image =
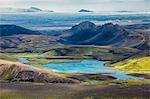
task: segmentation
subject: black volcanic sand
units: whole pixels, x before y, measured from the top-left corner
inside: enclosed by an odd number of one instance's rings
[[[1,89],[0,95],[0,99],[105,99],[128,99],[149,99],[150,95],[150,90],[149,92],[150,86],[150,85],[147,84],[139,85],[121,86],[116,84],[112,85],[102,85],[104,86],[98,85],[88,85],[70,84],[28,84],[7,83],[0,83],[0,91]]]
[[[71,75],[66,77],[69,78],[81,81],[93,80],[102,81],[107,81],[114,80],[118,79],[112,76],[100,74],[73,74]]]

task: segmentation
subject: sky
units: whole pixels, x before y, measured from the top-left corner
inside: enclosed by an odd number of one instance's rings
[[[9,7],[20,8],[28,8],[32,6],[37,7],[43,9],[51,10],[59,12],[75,12],[81,9],[86,9],[96,11],[129,11],[150,11],[150,6],[149,8],[150,2],[150,0],[0,0],[0,7],[3,8]]]

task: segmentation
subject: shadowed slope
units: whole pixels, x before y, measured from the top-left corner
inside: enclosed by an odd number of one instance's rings
[[[41,34],[39,32],[33,31],[19,26],[13,25],[0,25],[0,36],[9,36],[19,34],[31,34],[29,35],[34,34]]]
[[[83,22],[75,26],[74,26],[70,29],[64,32],[64,34],[68,34],[63,37],[62,35],[62,41],[65,43],[70,44],[74,44],[83,45],[81,44],[88,45],[102,45],[100,46],[106,45],[123,47],[130,46],[135,46],[143,41],[144,37],[133,32],[134,31],[129,31],[123,27],[116,24],[117,25],[111,24],[113,23],[108,23],[101,26],[96,26],[94,23],[86,21],[87,22]]]

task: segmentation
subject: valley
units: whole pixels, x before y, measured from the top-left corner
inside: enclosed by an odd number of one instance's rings
[[[103,24],[101,25],[97,25],[89,21],[85,21],[73,26],[69,29],[65,30],[60,34],[54,35],[44,34],[39,31],[24,28],[20,26],[14,25],[0,25],[1,34],[0,41],[0,88],[3,90],[1,95],[2,99],[8,97],[21,98],[25,96],[30,96],[31,99],[36,97],[42,94],[42,98],[48,97],[48,99],[55,98],[62,98],[66,99],[65,92],[68,99],[79,98],[83,97],[86,99],[112,97],[116,98],[125,97],[127,94],[129,98],[145,97],[145,99],[149,97],[150,73],[150,35],[148,29],[150,28],[148,24],[142,24],[122,25],[110,23]],[[63,90],[68,87],[69,93]],[[108,89],[112,88],[113,92]],[[24,91],[26,94],[24,95]]]

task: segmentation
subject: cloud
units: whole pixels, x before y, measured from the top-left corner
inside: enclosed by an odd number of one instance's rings
[[[59,11],[63,10],[64,11],[74,11],[78,10],[82,8],[94,10],[99,11],[106,10],[110,11],[111,10],[128,10],[145,11],[150,11],[149,4],[150,6],[150,0],[0,0],[1,7],[28,7],[32,6],[41,7],[39,8],[54,10]]]

